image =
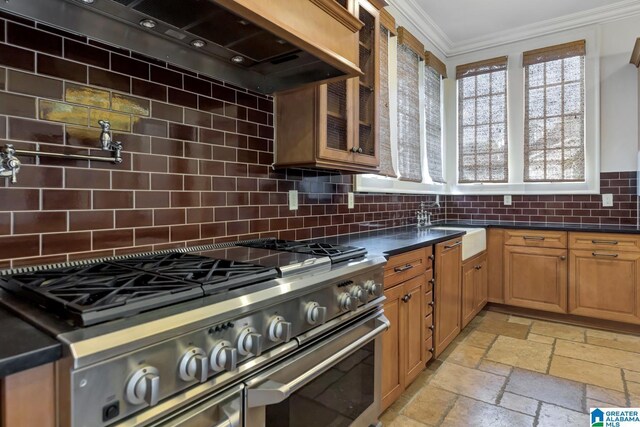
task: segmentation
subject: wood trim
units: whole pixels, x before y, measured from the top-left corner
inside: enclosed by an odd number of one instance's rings
[[[636,66],[636,67],[640,67],[640,37],[638,38],[637,38],[634,46],[630,61],[630,63]]]
[[[425,51],[424,53],[425,61],[425,65],[429,66],[440,74],[443,78],[447,78],[447,71],[446,66],[443,61],[442,61],[430,51]]]
[[[531,65],[537,63],[555,60],[576,56],[584,56],[586,53],[586,40],[579,40],[577,41],[555,45],[528,51],[523,53],[523,66]]]
[[[368,2],[376,8],[376,9],[381,10],[389,5],[387,1],[385,0],[368,0]]]
[[[398,44],[403,44],[407,46],[422,59],[424,60],[424,52],[425,52],[423,43],[412,34],[404,27],[400,26],[402,27],[398,27]]]
[[[508,57],[504,56],[498,57],[466,64],[457,65],[456,70],[456,79],[478,75],[500,70],[506,70],[508,62]]]
[[[385,27],[393,36],[397,36],[398,32],[396,26],[396,22],[394,17],[385,9],[380,9],[380,21],[381,25]]]
[[[353,32],[359,31],[365,24],[334,0],[309,0],[324,11],[346,27]]]
[[[527,317],[540,320],[548,320],[560,323],[597,329],[631,334],[640,335],[640,325],[635,324],[631,324],[601,319],[596,319],[577,315],[556,313],[544,311],[521,307],[516,307],[503,304],[493,303],[488,303],[484,310]]]
[[[5,427],[20,426],[54,427],[56,423],[55,394],[55,379],[54,364],[50,363],[4,377],[1,381],[0,425]]]

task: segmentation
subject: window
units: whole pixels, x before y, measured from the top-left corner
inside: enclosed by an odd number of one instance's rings
[[[507,57],[500,57],[484,61],[458,66],[456,70],[456,77],[458,81],[459,122],[458,129],[458,183],[508,182],[507,102]]]
[[[444,178],[443,169],[443,155],[441,100],[441,79],[446,76],[446,67],[441,61],[430,52],[425,52],[425,70],[424,77],[425,99],[425,136],[428,174],[433,182],[442,183],[446,182]]]
[[[565,182],[585,180],[584,103],[585,40],[525,52],[523,56],[523,65],[525,69],[525,118],[524,181],[533,182],[540,181],[544,182],[561,181]]]
[[[423,45],[401,26],[398,30],[397,68],[397,89],[398,133],[397,137],[398,155],[398,169],[401,180],[421,182],[423,178],[422,173],[420,138],[420,132],[421,128],[420,119],[420,62],[423,58],[424,50]]]

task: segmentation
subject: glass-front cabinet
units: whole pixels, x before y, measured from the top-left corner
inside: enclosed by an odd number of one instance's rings
[[[359,77],[276,94],[276,148],[275,165],[279,167],[306,166],[357,172],[377,172],[379,164],[378,117],[379,76],[380,26],[379,7],[385,6],[378,1],[358,0],[333,0],[348,11],[357,19],[360,30],[356,33],[359,52],[359,67],[363,74]]]

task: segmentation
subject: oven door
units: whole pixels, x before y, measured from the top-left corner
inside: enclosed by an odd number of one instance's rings
[[[379,412],[381,387],[381,344],[379,335],[389,328],[389,322],[385,317],[382,310],[377,310],[321,340],[303,348],[289,358],[246,382],[245,395],[246,427],[324,427],[369,426],[376,423]]]
[[[150,427],[243,427],[243,408],[242,401],[243,397],[242,386],[236,386],[226,392],[203,398],[192,404],[184,407],[167,416],[163,416],[161,421],[150,424]]]

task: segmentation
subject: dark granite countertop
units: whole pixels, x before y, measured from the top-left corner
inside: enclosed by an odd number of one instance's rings
[[[317,239],[316,241],[321,242],[341,244],[365,247],[369,254],[391,256],[401,253],[428,246],[464,235],[465,231],[425,229],[419,229],[414,225],[405,226],[371,231],[338,236],[327,237],[323,239]]]
[[[503,221],[459,220],[461,221],[448,221],[436,224],[436,226],[469,227],[501,228],[518,229],[548,230],[563,231],[586,232],[619,233],[628,234],[640,234],[640,227],[636,226],[624,225],[583,224],[543,222],[525,222]]]
[[[12,314],[7,310],[0,308],[0,377],[2,377],[58,360],[62,354],[62,346],[60,342]]]
[[[447,230],[440,230],[429,228],[419,229],[414,225],[403,226],[323,238],[315,241],[365,247],[369,254],[391,256],[423,247],[428,246],[463,235],[463,231]],[[549,223],[531,222],[491,221],[468,220],[470,221],[448,221],[435,224],[432,227],[468,227],[523,229],[612,233],[640,234],[640,227],[634,226],[586,224]]]

